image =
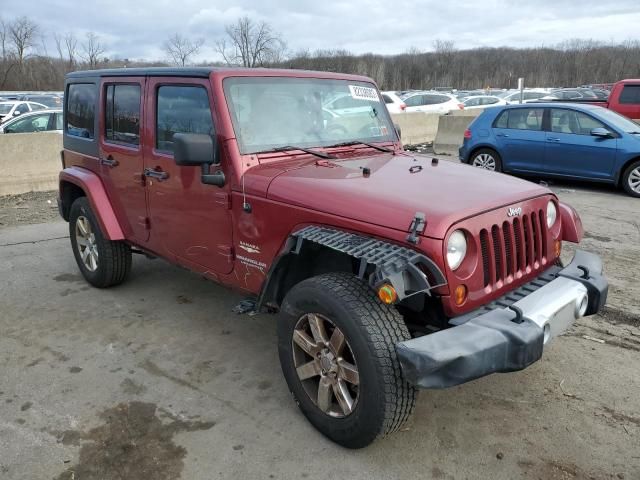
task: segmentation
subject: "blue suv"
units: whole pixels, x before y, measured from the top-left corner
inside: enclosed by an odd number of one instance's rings
[[[621,187],[630,195],[640,198],[640,125],[608,109],[587,104],[538,103],[537,104],[512,105],[487,108],[474,120],[464,134],[464,142],[458,153],[462,162],[485,169],[526,175],[531,174],[553,177],[587,180],[611,183]]]

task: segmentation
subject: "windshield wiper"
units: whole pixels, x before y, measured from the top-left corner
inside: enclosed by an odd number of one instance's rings
[[[359,145],[359,144],[364,145],[382,152],[392,153],[393,151],[391,149],[373,144],[361,141],[347,141],[349,142],[344,142],[331,145],[325,148],[341,147]]]
[[[291,150],[299,150],[324,159],[335,159],[336,157],[327,153],[309,149],[296,146],[283,146],[270,149],[259,152],[255,152],[258,153],[279,152]]]

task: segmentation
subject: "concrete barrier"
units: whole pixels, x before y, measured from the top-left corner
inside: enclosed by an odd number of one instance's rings
[[[464,132],[467,127],[476,117],[468,115],[446,115],[439,118],[437,134],[433,145],[433,149],[436,154],[441,154],[458,155],[458,148],[462,145]]]
[[[407,113],[391,114],[393,122],[399,126],[401,130],[402,140],[403,145],[414,145],[434,141],[437,132],[439,115],[419,112],[405,112]]]
[[[0,134],[0,195],[18,194],[33,191],[44,191],[58,189],[58,174],[61,169],[60,151],[62,150],[62,135],[54,132],[43,132],[41,133],[7,134]]]

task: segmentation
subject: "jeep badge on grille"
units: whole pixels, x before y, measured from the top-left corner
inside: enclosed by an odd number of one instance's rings
[[[522,208],[520,207],[514,208],[512,207],[508,209],[508,217],[520,216],[522,213]]]

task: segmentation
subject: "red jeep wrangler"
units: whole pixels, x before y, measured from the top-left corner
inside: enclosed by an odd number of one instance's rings
[[[516,178],[405,152],[375,84],[366,77],[319,72],[254,69],[183,68],[179,69],[148,68],[75,72],[66,76],[63,169],[60,175],[59,204],[62,217],[69,222],[71,245],[80,270],[89,283],[100,288],[120,284],[130,271],[132,252],[160,257],[248,294],[241,308],[278,313],[278,348],[283,373],[298,406],[314,426],[333,441],[355,449],[402,427],[414,409],[417,388],[446,388],[493,373],[521,370],[540,359],[544,347],[578,318],[598,312],[605,304],[608,287],[599,257],[579,250],[570,265],[563,267],[559,259],[562,241],[579,242],[583,233],[579,216],[546,188]]]

